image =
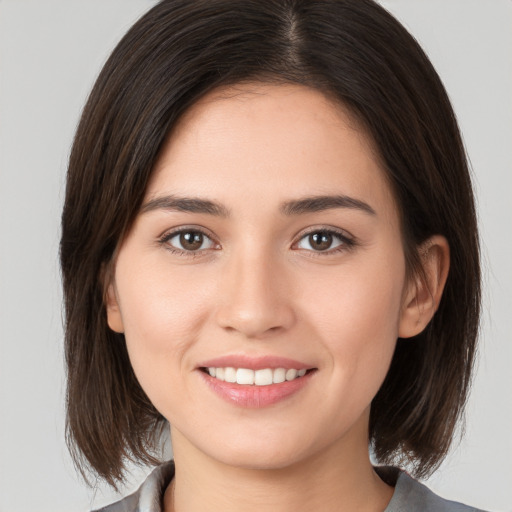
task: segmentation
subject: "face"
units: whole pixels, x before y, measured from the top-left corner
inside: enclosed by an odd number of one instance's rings
[[[113,330],[124,332],[130,357],[137,379],[155,406],[171,423],[175,451],[184,446],[217,461],[240,467],[284,467],[336,447],[342,450],[367,444],[369,407],[388,370],[397,338],[408,322],[404,312],[409,298],[398,212],[389,187],[368,140],[349,115],[318,92],[299,86],[253,85],[215,91],[193,106],[184,116],[161,152],[138,217],[119,249],[108,294],[108,321]]]

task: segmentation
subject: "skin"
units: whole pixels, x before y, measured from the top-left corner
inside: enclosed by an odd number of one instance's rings
[[[421,250],[428,280],[407,280],[398,210],[371,142],[350,115],[318,92],[300,86],[247,84],[210,93],[187,112],[164,146],[146,192],[145,205],[167,196],[205,199],[220,204],[226,215],[144,207],[118,250],[107,294],[108,322],[113,331],[124,332],[131,362],[141,385],[157,409],[170,421],[177,476],[165,494],[165,511],[234,510],[271,510],[384,511],[393,491],[374,472],[368,457],[368,424],[370,404],[387,373],[398,336],[409,337],[421,332],[435,312],[448,271],[449,249],[445,239],[436,235]],[[234,354],[281,356],[296,359],[316,368],[307,385],[294,395],[268,407],[249,409],[226,402],[210,390],[196,366],[203,360]],[[374,213],[359,208],[341,207],[291,214],[282,213],[282,204],[308,196],[343,195],[365,203]],[[206,232],[199,250],[179,251],[179,236],[168,235],[179,227]],[[309,231],[339,230],[343,238],[333,235],[331,248],[321,252],[311,245]]]

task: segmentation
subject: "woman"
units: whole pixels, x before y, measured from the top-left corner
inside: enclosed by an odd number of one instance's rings
[[[467,395],[476,342],[480,298],[478,241],[471,183],[456,121],[442,84],[422,50],[401,25],[373,1],[197,1],[161,1],[130,30],[107,61],[84,110],[70,158],[61,247],[66,307],[66,351],[68,367],[68,433],[76,458],[114,485],[122,479],[125,460],[156,462],[161,431],[169,423],[175,461],[158,467],[136,494],[105,510],[252,510],[267,505],[276,510],[473,510],[440,499],[396,467],[405,467],[417,478],[431,473],[446,454]],[[370,445],[380,466],[374,468],[367,453]]]

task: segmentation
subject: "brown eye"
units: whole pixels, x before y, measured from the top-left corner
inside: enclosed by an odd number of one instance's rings
[[[297,248],[304,249],[315,252],[325,252],[343,246],[349,248],[352,244],[351,240],[346,237],[345,236],[334,231],[326,230],[319,230],[311,232],[300,239],[297,245]]]
[[[190,231],[192,232],[182,232],[179,236],[179,241],[182,248],[186,250],[194,251],[200,249],[203,243],[204,235],[199,232]]]
[[[214,248],[214,243],[207,235],[200,231],[191,229],[172,233],[166,236],[162,241],[176,251],[187,252],[197,252]]]
[[[309,235],[309,244],[314,250],[323,251],[331,248],[333,238],[332,234],[325,232],[318,232]]]

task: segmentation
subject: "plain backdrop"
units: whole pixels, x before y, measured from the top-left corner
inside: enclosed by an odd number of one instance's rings
[[[62,316],[58,252],[60,212],[63,198],[66,164],[73,133],[83,104],[102,63],[132,22],[155,3],[151,0],[0,0],[0,451],[0,512],[52,511],[82,511],[115,500],[117,496],[100,484],[88,490],[74,471],[64,444]],[[440,495],[495,511],[512,511],[512,371],[512,266],[510,262],[512,250],[512,1],[504,0],[383,0],[383,4],[409,28],[426,50],[443,79],[455,107],[473,168],[482,236],[485,280],[483,317],[480,356],[471,399],[468,405],[466,436],[453,450],[441,468],[427,483]],[[129,489],[137,486],[147,470],[134,471]]]

